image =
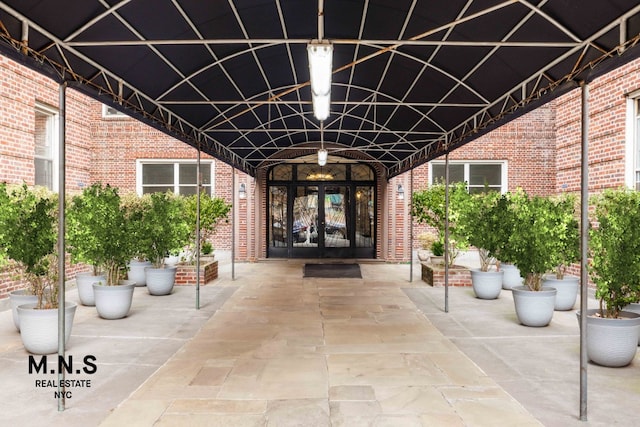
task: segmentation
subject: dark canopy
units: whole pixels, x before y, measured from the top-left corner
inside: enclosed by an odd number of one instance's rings
[[[295,156],[313,153],[320,146],[320,127],[312,112],[306,44],[322,35],[334,45],[331,116],[324,124],[324,140],[332,156],[358,151],[360,158],[383,163],[389,178],[457,147],[592,78],[638,56],[640,33],[640,7],[637,0],[538,0],[524,1],[474,0],[321,0],[317,3],[311,0],[11,0],[0,3],[0,46],[1,52],[154,126],[254,176],[258,168]]]

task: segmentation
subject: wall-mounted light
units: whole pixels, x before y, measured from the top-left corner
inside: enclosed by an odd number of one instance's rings
[[[398,184],[397,189],[397,199],[400,200],[404,200],[404,190],[402,184]]]
[[[241,183],[239,187],[239,190],[238,195],[239,199],[246,199],[247,195],[246,190],[246,185],[245,183]]]
[[[314,116],[321,121],[329,117],[330,103],[330,97],[332,73],[332,65],[333,47],[331,43],[319,40],[314,40],[307,45],[308,57],[310,73],[310,79]]]

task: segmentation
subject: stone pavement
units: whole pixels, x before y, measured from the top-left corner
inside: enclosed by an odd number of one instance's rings
[[[421,281],[417,264],[410,284],[408,264],[362,263],[363,279],[302,279],[302,261],[290,260],[266,261],[235,265],[236,281],[230,279],[230,263],[221,261],[219,280],[201,288],[201,310],[194,310],[194,287],[177,287],[171,296],[150,297],[144,288],[137,288],[132,311],[128,318],[109,322],[98,318],[93,307],[79,307],[68,352],[81,362],[86,355],[96,356],[97,373],[67,375],[67,379],[91,379],[92,386],[74,389],[64,412],[58,412],[52,389],[35,387],[35,380],[58,376],[28,373],[28,360],[8,311],[0,312],[0,374],[0,425],[135,426],[563,426],[633,425],[640,402],[640,359],[627,368],[611,369],[589,366],[591,392],[589,422],[578,422],[577,323],[574,312],[556,313],[549,328],[527,328],[517,324],[509,291],[503,291],[498,301],[484,301],[474,298],[471,289],[450,288],[450,313],[442,312],[443,289],[428,287]],[[76,290],[69,290],[69,300],[77,300]]]

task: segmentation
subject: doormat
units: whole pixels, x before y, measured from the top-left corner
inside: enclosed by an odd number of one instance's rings
[[[303,277],[306,278],[362,278],[361,272],[359,264],[304,264]]]

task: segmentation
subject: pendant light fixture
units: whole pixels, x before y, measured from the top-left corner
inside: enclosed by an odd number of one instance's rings
[[[320,124],[321,147],[318,151],[317,156],[318,154],[318,165],[321,166],[325,166],[327,162],[328,158],[328,151],[324,148],[323,127],[323,121],[321,121]]]
[[[318,40],[314,40],[307,45],[310,74],[310,79],[314,117],[321,121],[328,119],[330,107],[330,99],[332,72],[332,64],[333,48],[332,44],[325,41]]]

